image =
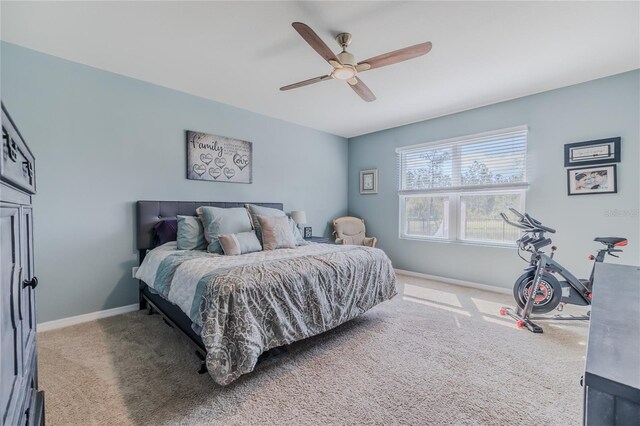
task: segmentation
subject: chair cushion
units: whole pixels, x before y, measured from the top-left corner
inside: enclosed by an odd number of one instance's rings
[[[366,230],[364,222],[361,219],[353,217],[345,217],[334,220],[334,226],[337,237],[343,239],[346,244],[355,245],[364,245],[365,235]]]

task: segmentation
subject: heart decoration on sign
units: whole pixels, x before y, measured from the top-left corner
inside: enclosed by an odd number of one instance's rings
[[[219,168],[210,168],[209,171],[209,175],[215,179],[217,180],[218,176],[219,178],[222,173],[222,170]]]
[[[217,167],[222,168],[226,165],[226,159],[221,157],[216,157],[218,158],[215,158],[214,162]]]
[[[212,154],[208,153],[206,154],[201,154],[200,157],[201,161],[202,161],[207,165],[208,165],[213,161],[213,157]]]
[[[241,155],[237,153],[233,155],[233,161],[236,166],[241,170],[242,170],[248,165],[249,161],[248,157],[245,155]]]
[[[235,175],[235,170],[234,170],[230,168],[226,168],[225,166],[224,171],[224,173],[227,178],[230,179]]]
[[[201,176],[206,172],[206,168],[204,165],[198,164],[194,164],[193,169],[194,172],[200,176]]]

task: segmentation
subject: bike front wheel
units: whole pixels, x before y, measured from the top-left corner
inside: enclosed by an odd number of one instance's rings
[[[551,312],[558,306],[562,299],[562,287],[556,278],[552,275],[545,272],[542,275],[536,291],[532,309],[532,313],[537,313],[539,314]],[[522,310],[527,302],[532,292],[533,282],[535,278],[535,270],[520,276],[514,285],[513,292],[517,304]]]

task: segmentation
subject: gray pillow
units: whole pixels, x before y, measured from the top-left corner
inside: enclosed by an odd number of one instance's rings
[[[237,208],[222,208],[203,206],[196,210],[203,224],[205,238],[208,242],[207,251],[214,253],[223,253],[222,248],[218,238],[219,235],[230,234],[234,234],[242,232],[250,232],[252,228],[247,210],[241,207]]]
[[[262,242],[262,232],[260,223],[257,217],[258,215],[266,217],[277,217],[286,216],[284,212],[281,210],[273,208],[259,206],[251,204],[246,204],[245,206],[250,216],[253,227],[260,242]]]
[[[282,248],[296,248],[296,243],[289,222],[289,218],[285,216],[279,217],[267,217],[258,215],[257,217],[260,223],[263,235],[263,250],[272,250]]]
[[[262,250],[262,246],[258,240],[254,231],[244,232],[233,234],[219,235],[218,238],[223,249],[225,255],[237,255],[254,252]]]
[[[203,226],[201,221],[198,217],[190,216],[185,216],[177,215],[177,236],[176,240],[178,250],[204,250],[207,246],[204,234]]]
[[[296,223],[289,216],[289,222],[296,245],[305,245],[309,243],[304,239]]]

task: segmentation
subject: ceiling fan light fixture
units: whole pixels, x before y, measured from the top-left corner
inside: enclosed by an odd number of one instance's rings
[[[352,78],[356,75],[356,71],[354,67],[350,66],[344,66],[343,68],[339,68],[334,70],[331,74],[333,78],[340,80],[348,80]]]

